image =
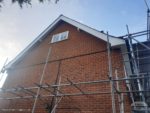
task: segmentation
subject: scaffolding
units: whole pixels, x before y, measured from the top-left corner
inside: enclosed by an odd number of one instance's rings
[[[148,61],[150,57],[150,46],[145,43],[149,43],[149,39],[147,39],[148,41],[144,42],[142,42],[135,38],[140,37],[141,37],[145,35],[149,36],[149,30],[145,31],[138,32],[136,33],[130,34],[128,26],[127,27],[128,35],[124,36],[125,39],[128,46],[128,52],[123,54],[129,54],[127,55],[131,58],[130,59],[125,61],[125,62],[129,62],[132,67],[131,68],[132,71],[130,76],[129,74],[128,77],[132,78],[136,76],[139,77],[146,77],[150,76],[149,70],[144,73],[141,73],[141,68],[140,64],[143,62],[142,60]],[[136,112],[139,111],[138,107],[140,103],[141,107],[142,105],[144,109],[142,109],[142,111],[146,110],[144,111],[147,113],[149,112],[148,107],[149,107],[147,99],[148,99],[147,93],[149,94],[149,92],[142,92],[142,91],[149,90],[148,87],[150,87],[148,83],[149,80],[149,78],[144,78],[146,79],[139,79],[133,80],[128,83],[131,85],[127,85],[127,86],[130,92],[131,91],[135,89],[141,92],[137,93],[130,94],[132,102],[133,110],[134,111]],[[146,55],[144,55],[144,53],[149,53]],[[145,87],[144,83],[148,85]],[[141,57],[141,53],[143,54]],[[143,49],[138,49],[141,48]],[[147,79],[148,81],[146,81]]]
[[[144,102],[147,106],[146,97],[147,99],[146,94],[149,94],[150,90],[150,88],[149,90],[150,84],[146,84],[146,89],[143,84],[146,80],[150,80],[150,73],[146,72],[147,73],[142,73],[139,71],[139,67],[140,59],[145,59],[150,58],[150,56],[144,57],[145,58],[140,58],[138,53],[144,51],[149,51],[150,53],[150,47],[143,43],[139,41],[134,37],[137,37],[146,35],[150,32],[148,31],[143,31],[135,33],[129,34],[129,30],[127,26],[128,35],[122,36],[126,41],[127,46],[128,44],[128,51],[127,51],[121,54],[124,55],[129,55],[129,60],[123,59],[124,69],[124,77],[119,77],[118,74],[118,70],[120,69],[115,69],[115,75],[113,72],[111,53],[112,49],[110,44],[109,41],[109,35],[107,32],[107,49],[106,51],[108,55],[108,79],[93,81],[89,81],[75,82],[73,81],[68,78],[65,80],[69,83],[62,84],[60,81],[60,77],[59,79],[58,77],[55,84],[43,83],[43,77],[44,77],[47,66],[48,60],[50,56],[51,48],[49,48],[42,74],[41,73],[41,78],[39,83],[35,83],[35,86],[31,87],[24,87],[20,86],[15,88],[7,89],[2,88],[0,89],[1,97],[0,95],[0,100],[18,100],[16,99],[30,100],[33,104],[34,105],[30,108],[25,108],[27,109],[21,108],[16,109],[14,108],[0,109],[0,111],[5,112],[26,112],[35,113],[35,109],[40,109],[40,106],[39,108],[37,107],[38,99],[47,105],[46,110],[47,108],[49,113],[55,113],[56,110],[59,104],[63,98],[68,98],[69,100],[71,96],[90,95],[111,94],[112,106],[112,113],[116,113],[115,96],[117,93],[118,97],[119,109],[120,113],[124,113],[124,97],[125,95],[129,95],[133,105],[134,109],[136,109],[136,102],[139,101]],[[84,91],[86,90],[80,87],[83,85],[92,85],[96,84],[99,85],[104,83],[106,83],[110,84],[110,91]],[[71,92],[67,93],[61,89],[65,88],[70,87],[72,87],[78,91],[79,92]],[[128,62],[132,67],[132,73],[128,74],[128,71],[125,64]],[[138,44],[144,48],[145,49],[139,50],[138,48],[134,49],[136,47],[132,47],[136,44],[133,44],[133,40]],[[48,97],[52,97],[51,104],[50,106],[49,101],[43,99]],[[123,88],[123,90],[121,85],[120,87],[120,82],[125,83],[127,89]],[[41,91],[48,92],[48,94],[46,93],[41,93]],[[146,107],[146,112],[148,109],[148,107]]]

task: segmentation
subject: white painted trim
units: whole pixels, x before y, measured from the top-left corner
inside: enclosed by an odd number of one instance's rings
[[[107,41],[107,35],[103,33],[101,33],[101,32],[94,29],[78,22],[62,15],[60,15],[55,21],[44,30],[41,34],[26,47],[22,52],[13,59],[10,63],[6,65],[6,69],[11,68],[12,65],[18,60],[26,54],[26,52],[39,42],[41,42],[43,39],[47,34],[48,33],[52,30],[53,30],[53,29],[58,22],[63,21],[64,21],[84,31],[102,40]],[[125,44],[125,41],[122,39],[117,38],[110,36],[109,35],[110,39],[109,38],[111,46],[116,46],[120,45]]]
[[[61,16],[61,19],[66,22],[84,31],[96,37],[105,41],[107,41],[107,35],[103,33],[101,33],[101,32],[87,26],[82,24],[67,17],[63,16]],[[110,37],[109,41],[110,39],[111,46],[115,46],[120,45],[125,43],[126,42],[122,39],[116,38],[117,37],[108,36]]]
[[[51,40],[50,43],[55,43],[66,40],[67,38],[68,40],[68,37],[69,31],[64,31],[64,32],[58,33],[53,35]],[[63,39],[61,39],[61,35],[64,34],[65,33],[65,38]],[[55,39],[57,35],[58,40],[56,41]]]

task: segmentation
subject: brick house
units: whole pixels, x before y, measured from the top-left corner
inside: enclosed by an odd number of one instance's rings
[[[108,79],[108,72],[109,74],[108,65],[107,40],[107,35],[104,33],[96,30],[80,23],[65,16],[61,15],[44,31],[12,61],[6,66],[8,76],[4,84],[3,88],[8,88],[25,87],[23,88],[39,86],[38,85],[40,82],[41,77],[45,64],[47,63],[44,73],[42,84],[56,85],[73,83],[95,81]],[[39,95],[53,95],[53,93],[66,94],[59,103],[56,109],[56,113],[112,113],[112,101],[111,94],[104,93],[100,94],[94,92],[111,92],[109,81],[105,83],[91,84],[81,84],[77,86],[72,85],[68,86],[60,87],[56,90],[56,88],[46,88],[51,91],[47,91],[42,88],[41,87]],[[24,112],[28,112],[32,109],[35,98],[32,94],[36,94],[37,90],[33,89],[30,93],[26,90],[13,93],[6,93],[2,96],[11,97],[33,96],[30,98],[21,99],[19,98],[14,99],[2,100],[0,102],[0,109],[4,109],[0,113],[5,113],[9,111],[17,113]],[[122,59],[121,50],[122,45],[125,43],[123,39],[110,36],[109,37],[110,44],[112,48],[111,55],[112,61],[113,75],[115,70],[119,68],[118,74],[120,78],[124,76]],[[57,101],[60,97],[51,96],[43,97],[42,96],[37,99],[37,103],[35,109],[35,113],[50,113],[50,109],[54,107]],[[124,97],[124,105],[125,113],[130,113],[130,100],[127,94]],[[115,94],[116,111],[119,113],[119,105],[118,98],[117,94]],[[125,89],[125,85],[121,83],[121,89]],[[48,50],[50,54],[47,58]],[[93,92],[95,94],[89,94]],[[27,111],[23,111],[24,108]],[[46,62],[46,58],[48,59]]]

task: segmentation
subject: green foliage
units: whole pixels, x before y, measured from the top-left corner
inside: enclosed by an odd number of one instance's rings
[[[0,7],[1,9],[2,5],[3,0],[0,0]]]
[[[31,5],[33,0],[12,0],[12,3],[18,3],[21,8],[22,8],[24,3],[25,4]],[[37,0],[41,3],[42,3],[46,1],[52,1],[50,0]],[[4,0],[0,0],[0,7],[2,7],[2,2],[3,4]],[[54,0],[56,4],[59,0]]]

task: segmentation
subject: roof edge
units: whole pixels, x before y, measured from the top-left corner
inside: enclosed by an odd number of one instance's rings
[[[43,38],[44,38],[46,34],[50,32],[55,26],[58,22],[62,20],[74,26],[79,28],[80,29],[81,29],[86,32],[94,36],[107,42],[107,36],[106,34],[99,31],[95,29],[81,23],[67,17],[63,15],[60,15],[56,20],[55,19],[53,23],[52,21],[52,25],[51,23],[41,34],[40,32],[40,35],[33,40],[25,49],[21,52],[11,61],[6,65],[6,70],[10,68],[11,68],[11,66],[17,62],[17,59],[18,61],[21,57],[25,56],[25,54],[28,50],[29,52],[29,49],[33,48],[35,44],[36,45],[39,42],[41,42]],[[110,38],[109,38],[111,46],[118,46],[124,44],[125,42],[124,40],[113,36],[109,35]]]

